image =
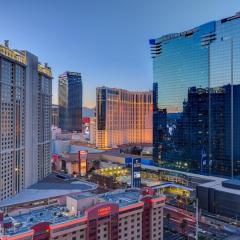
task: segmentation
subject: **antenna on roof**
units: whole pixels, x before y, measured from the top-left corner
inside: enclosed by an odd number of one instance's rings
[[[9,48],[9,42],[10,44],[9,40],[4,40],[4,46],[7,48]]]

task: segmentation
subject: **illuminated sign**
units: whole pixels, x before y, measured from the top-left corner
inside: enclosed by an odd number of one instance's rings
[[[87,159],[88,151],[84,150],[80,150],[78,155],[79,157],[79,172],[81,176],[85,176],[87,172]]]
[[[140,188],[141,186],[141,174],[140,176],[141,168],[141,158],[132,158],[132,173],[131,186],[134,187]]]
[[[134,178],[140,178],[140,172],[134,172]]]
[[[111,207],[109,206],[105,207],[103,207],[98,209],[98,216],[103,216],[108,215],[111,211]]]

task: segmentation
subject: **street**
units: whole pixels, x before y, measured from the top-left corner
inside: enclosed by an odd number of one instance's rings
[[[185,236],[189,236],[190,235],[194,236],[196,232],[196,224],[195,215],[191,212],[172,206],[166,205],[164,209],[164,225],[166,229],[180,233]],[[204,217],[199,219],[199,236],[205,239],[217,240],[226,239],[229,237],[235,236],[240,238],[240,231],[238,234],[238,228],[226,223],[218,221],[209,217]],[[171,233],[166,233],[166,236],[171,236]],[[173,238],[167,238],[165,239],[175,239]]]

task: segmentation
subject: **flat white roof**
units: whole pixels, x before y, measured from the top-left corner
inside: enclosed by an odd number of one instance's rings
[[[212,181],[214,182],[203,183],[205,184],[200,184],[199,186],[211,188],[215,189],[215,190],[229,193],[237,195],[240,195],[240,190],[232,188],[224,187],[222,185],[222,180],[221,182],[217,181]]]
[[[58,197],[74,193],[79,193],[82,191],[80,190],[51,190],[53,189],[48,190],[30,189],[25,189],[17,195],[8,199],[1,201],[0,206],[1,207],[5,207],[13,205],[23,204],[24,203],[47,199],[51,198]]]
[[[227,180],[227,178],[223,178],[219,177],[211,176],[202,175],[193,173],[185,172],[177,170],[170,169],[166,168],[159,167],[146,165],[142,164],[141,167],[144,169],[155,170],[155,171],[159,170],[172,172],[184,175],[197,178],[200,178],[211,181],[216,181],[221,182]]]
[[[74,194],[81,193],[88,191],[93,190],[97,188],[97,184],[91,183],[84,181],[75,181],[77,182],[69,183],[51,183],[47,182],[43,183],[41,182],[33,185],[27,189],[25,189],[17,195],[7,199],[0,202],[0,207],[5,207],[13,205],[24,204],[22,203],[32,202],[40,200],[44,200],[57,197]]]
[[[183,172],[175,170],[153,166],[143,165],[142,163],[142,168],[158,171],[156,170],[159,170],[173,172],[196,178],[205,179],[205,180],[209,180],[209,182],[199,184],[199,186],[201,186],[215,189],[215,190],[229,193],[233,194],[240,195],[240,190],[231,188],[223,187],[222,184],[223,181],[230,180],[226,178],[217,177],[213,176],[208,176],[197,174],[185,172]]]
[[[87,153],[101,153],[105,151],[101,150],[85,146],[80,145],[76,145],[72,144],[74,145],[70,145],[70,153],[76,153],[81,150],[85,150],[89,152]]]

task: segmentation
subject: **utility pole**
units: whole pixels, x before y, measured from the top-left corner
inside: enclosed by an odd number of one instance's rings
[[[234,119],[233,121],[234,113],[233,115],[234,108],[233,103],[234,105],[234,98],[233,93],[234,95],[233,86],[233,38],[231,38],[231,177],[233,180],[234,176],[234,170],[233,172],[234,164],[234,158],[233,160],[234,154],[234,146],[233,148],[234,140],[234,135],[233,137],[234,131]]]
[[[196,215],[196,234],[195,239],[198,240],[198,236],[199,224],[199,215],[198,202],[198,198],[196,198],[196,212],[195,217]]]

